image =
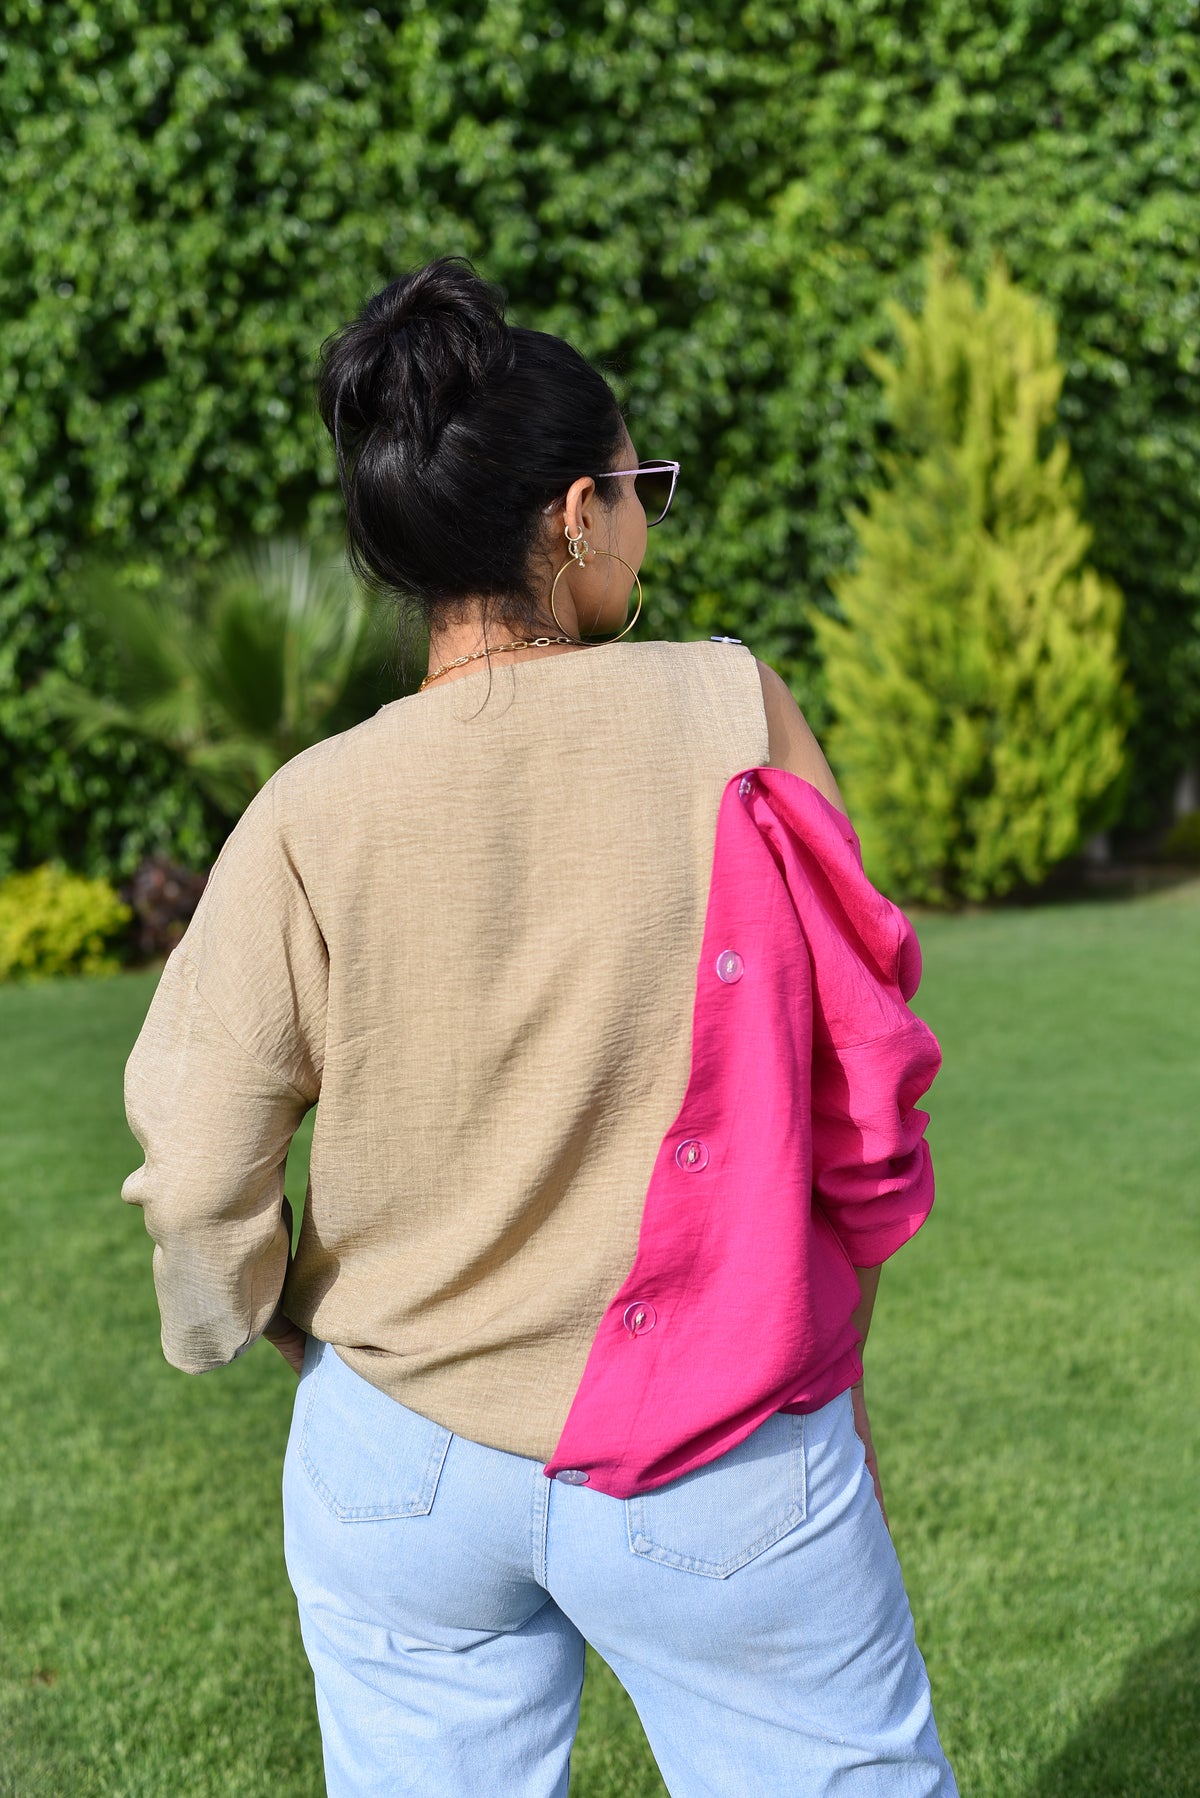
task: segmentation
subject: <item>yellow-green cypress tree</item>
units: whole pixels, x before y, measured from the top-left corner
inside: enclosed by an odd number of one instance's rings
[[[815,620],[834,717],[827,748],[861,839],[867,872],[893,898],[943,904],[1000,896],[1023,881],[1034,884],[1116,814],[1124,770],[1123,744],[1133,705],[1118,647],[1123,600],[1118,587],[1084,563],[1092,532],[1081,517],[1082,483],[1054,426],[1062,376],[1053,317],[1012,281],[1000,255],[994,258],[981,305],[941,240],[929,254],[926,301],[919,317],[890,302],[903,356],[897,362],[871,351],[867,361],[882,381],[895,444],[882,458],[887,485],[868,494],[867,511],[849,510],[862,547],[855,571],[832,583],[845,620]]]

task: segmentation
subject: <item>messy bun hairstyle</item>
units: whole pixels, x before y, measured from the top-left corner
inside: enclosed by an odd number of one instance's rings
[[[470,595],[483,599],[485,637],[492,639],[489,621],[535,636],[550,622],[540,603],[534,564],[544,531],[543,507],[562,497],[575,479],[613,469],[626,437],[622,414],[608,382],[565,339],[506,323],[502,292],[479,277],[465,257],[442,257],[392,282],[369,300],[359,315],[323,344],[317,388],[320,414],[333,439],[346,509],[350,560],[365,582],[414,601],[426,624],[435,627]],[[617,482],[599,482],[596,503],[609,507],[619,499]]]

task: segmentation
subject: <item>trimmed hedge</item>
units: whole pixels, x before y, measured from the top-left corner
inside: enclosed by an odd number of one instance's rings
[[[854,556],[846,508],[876,482],[887,433],[863,349],[892,347],[885,299],[916,305],[929,234],[942,229],[979,285],[997,245],[1019,281],[1055,305],[1067,375],[1061,413],[1093,508],[1095,561],[1127,595],[1126,652],[1142,703],[1126,823],[1150,824],[1200,725],[1200,287],[1195,280],[1200,169],[1200,47],[1190,0],[900,4],[895,0],[713,0],[691,11],[674,0],[477,0],[382,11],[337,3],[13,0],[0,55],[0,862],[29,860],[37,827],[75,835],[86,866],[128,873],[134,850],[196,848],[201,828],[187,787],[144,762],[118,769],[119,747],[64,768],[22,697],[41,670],[71,654],[70,552],[88,544],[164,559],[213,554],[238,535],[326,525],[336,512],[330,460],[313,418],[308,376],[318,342],[380,282],[439,251],[464,252],[509,289],[514,319],[560,332],[620,369],[638,453],[681,457],[681,494],[647,561],[647,628],[658,634],[739,634],[786,675],[819,730],[826,716],[810,608],[835,610],[828,583]],[[80,786],[104,789],[106,824],[79,834]],[[17,792],[31,768],[44,772],[34,809]],[[148,791],[163,795],[156,823],[142,825]]]

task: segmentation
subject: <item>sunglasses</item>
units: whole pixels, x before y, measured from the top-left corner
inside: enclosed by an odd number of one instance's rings
[[[673,498],[680,467],[678,461],[652,460],[639,463],[637,469],[607,471],[593,478],[600,479],[633,474],[636,495],[644,510],[648,526],[654,526],[665,517]]]
[[[673,498],[680,467],[678,461],[653,460],[639,463],[638,468],[606,471],[593,477],[598,480],[633,474],[636,495],[645,513],[648,527],[657,524],[665,517]],[[548,512],[554,509],[554,503],[543,508]]]

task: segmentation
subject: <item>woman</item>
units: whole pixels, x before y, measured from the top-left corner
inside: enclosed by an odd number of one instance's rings
[[[953,1795],[877,1483],[860,1357],[882,1263],[918,1229],[933,1202],[925,1114],[912,1108],[938,1071],[938,1044],[908,1008],[921,968],[912,926],[869,882],[833,776],[782,680],[738,641],[631,640],[628,607],[647,536],[671,502],[676,464],[641,465],[607,382],[561,339],[507,326],[496,294],[460,259],[441,259],[387,287],[325,347],[319,397],[341,469],[353,558],[368,578],[415,603],[429,626],[429,669],[418,690],[290,761],[257,795],[224,845],[187,932],[169,959],[126,1070],[127,1117],[147,1156],[121,1192],[146,1211],[167,1360],[191,1373],[226,1364],[265,1332],[301,1374],[284,1471],[285,1554],[314,1678],[331,1795],[564,1794],[589,1640],[629,1690],[672,1794]],[[282,1174],[292,1133],[319,1098],[303,1222],[294,1260]]]

